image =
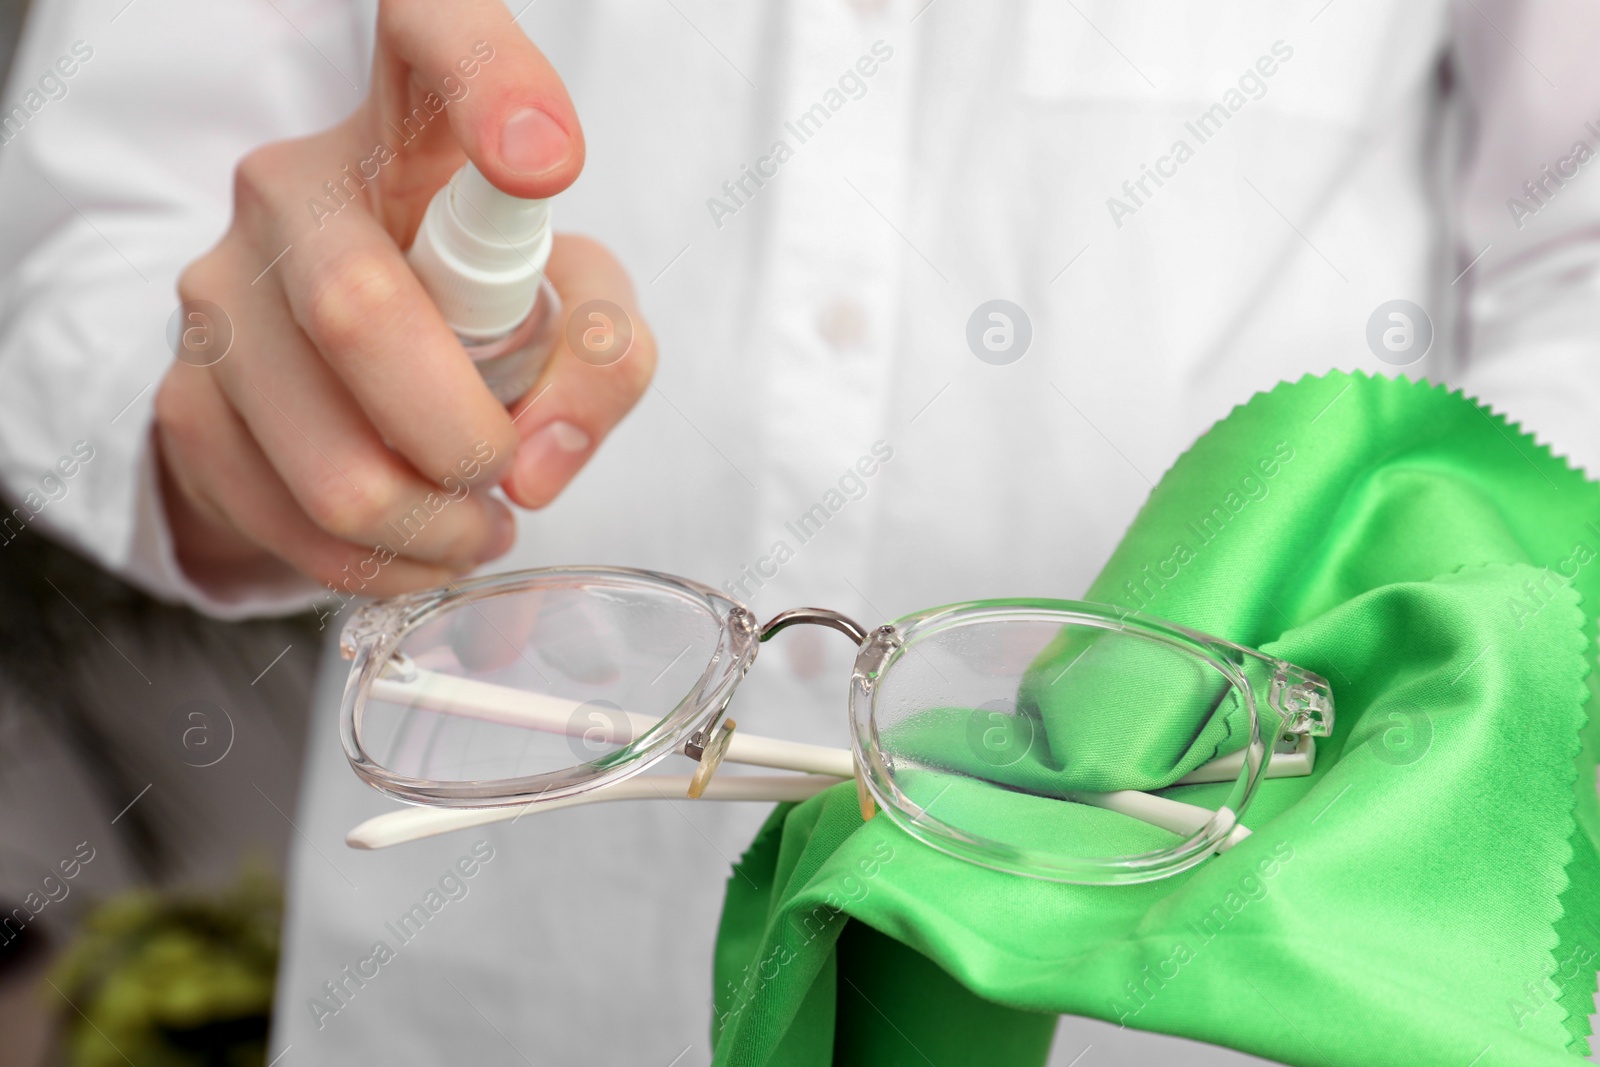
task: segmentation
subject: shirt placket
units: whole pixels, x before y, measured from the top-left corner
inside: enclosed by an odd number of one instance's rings
[[[861,609],[851,585],[861,586],[875,507],[874,480],[882,473],[872,445],[886,437],[884,418],[897,338],[905,247],[895,228],[907,213],[907,142],[911,124],[914,0],[832,0],[792,7],[784,77],[760,171],[770,175],[755,194],[772,198],[762,309],[757,334],[770,359],[764,419],[757,431],[765,460],[752,553],[734,580],[735,592],[764,611],[827,598]]]

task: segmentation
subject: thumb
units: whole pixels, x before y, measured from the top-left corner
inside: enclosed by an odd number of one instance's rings
[[[571,185],[584,165],[584,141],[576,113],[559,75],[518,26],[500,0],[383,0],[379,12],[374,91],[381,119],[389,129],[403,130],[419,101],[429,110],[444,109],[454,141],[495,186],[521,197],[549,197]]]

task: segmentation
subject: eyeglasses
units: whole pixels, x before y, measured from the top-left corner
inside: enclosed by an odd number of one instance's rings
[[[341,648],[352,664],[341,707],[341,740],[354,771],[375,789],[417,807],[381,815],[350,831],[349,845],[371,849],[541,810],[620,799],[801,800],[853,778],[864,819],[880,810],[912,836],[945,853],[994,869],[1047,880],[1091,884],[1134,884],[1182,872],[1249,835],[1239,820],[1263,779],[1310,774],[1316,737],[1330,734],[1334,713],[1331,689],[1321,677],[1271,656],[1155,618],[1095,604],[1036,599],[969,602],[916,613],[869,631],[839,613],[809,607],[781,613],[762,626],[747,607],[708,586],[659,573],[622,568],[566,567],[508,573],[369,604],[350,619]],[[799,623],[843,632],[858,647],[849,688],[850,750],[741,734],[727,712],[735,690],[766,640]],[[799,773],[716,775],[724,762]],[[664,761],[683,763],[684,775],[640,774]]]

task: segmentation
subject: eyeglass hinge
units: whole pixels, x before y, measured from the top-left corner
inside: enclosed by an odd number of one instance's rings
[[[1333,721],[1333,706],[1326,682],[1306,676],[1291,676],[1281,672],[1274,675],[1269,692],[1269,704],[1284,718],[1283,735],[1288,736],[1306,735],[1324,737],[1331,733]]]
[[[346,623],[340,635],[340,650],[342,658],[348,660],[353,659],[358,646],[365,641],[384,637],[397,631],[401,626],[405,612],[404,608],[391,601],[378,601],[364,605],[356,611]]]

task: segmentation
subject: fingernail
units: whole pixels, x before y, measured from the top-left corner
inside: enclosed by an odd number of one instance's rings
[[[515,459],[514,476],[519,495],[532,506],[541,506],[552,498],[581,465],[583,456],[591,445],[591,439],[585,431],[569,422],[555,421],[535,432],[519,446]]]
[[[481,564],[497,559],[511,550],[516,538],[516,520],[511,510],[498,500],[493,498],[486,498],[486,507],[491,524],[491,534],[480,553],[477,562]]]
[[[566,159],[570,151],[570,139],[564,129],[546,113],[535,108],[523,108],[513,113],[506,121],[502,131],[501,152],[503,163],[518,174],[537,174],[554,168]]]

